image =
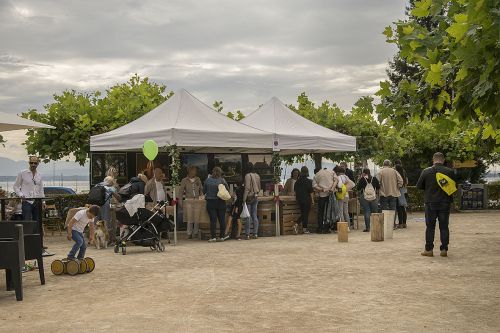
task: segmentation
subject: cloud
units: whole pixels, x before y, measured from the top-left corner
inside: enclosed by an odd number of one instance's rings
[[[105,88],[125,80],[135,73],[165,84],[171,89],[185,88],[210,105],[215,100],[223,100],[226,111],[241,110],[250,111],[274,95],[287,103],[294,103],[298,94],[304,91],[317,103],[327,99],[349,110],[358,97],[375,91],[379,81],[384,79],[387,61],[395,52],[394,46],[387,44],[381,33],[385,26],[404,16],[405,0],[392,0],[309,1],[303,0],[249,1],[217,0],[135,1],[131,0],[85,1],[0,1],[0,111],[18,113],[33,107],[40,109],[51,100],[52,94],[69,88],[86,91]],[[0,155],[8,154],[1,147]]]

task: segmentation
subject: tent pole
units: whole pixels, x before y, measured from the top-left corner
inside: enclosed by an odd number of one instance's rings
[[[275,229],[276,229],[275,233],[276,237],[279,237],[280,235],[280,206],[279,208],[280,203],[279,200],[275,200]],[[275,198],[278,197],[279,199],[279,185],[275,183],[274,188]]]
[[[178,244],[177,243],[177,213],[176,190],[176,186],[174,186],[173,189],[172,194],[173,192],[173,197],[174,203],[175,203],[173,208],[174,216],[174,245]]]

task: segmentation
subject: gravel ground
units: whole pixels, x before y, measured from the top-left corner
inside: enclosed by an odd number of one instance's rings
[[[60,236],[48,237],[46,243],[57,256],[45,259],[47,283],[40,287],[36,271],[24,274],[24,302],[16,302],[14,293],[5,291],[4,270],[0,274],[0,332],[273,332],[500,332],[500,212],[454,214],[451,218],[451,240],[449,257],[421,258],[425,225],[421,214],[410,214],[409,229],[395,231],[393,240],[376,243],[370,241],[369,234],[356,231],[349,233],[349,243],[338,243],[335,235],[306,235],[220,243],[181,240],[177,246],[167,246],[166,253],[153,253],[148,248],[130,247],[126,256],[114,254],[112,249],[103,250],[89,249],[88,255],[94,257],[97,267],[93,273],[76,276],[54,276],[50,271],[51,260],[66,255],[71,244]]]

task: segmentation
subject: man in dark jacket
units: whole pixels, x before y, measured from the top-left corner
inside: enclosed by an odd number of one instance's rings
[[[441,256],[446,257],[447,255],[449,240],[449,222],[450,208],[453,200],[452,196],[447,194],[438,184],[436,177],[437,172],[444,174],[453,179],[455,174],[454,170],[443,166],[445,159],[442,153],[438,152],[433,155],[433,166],[423,170],[415,186],[419,189],[424,190],[425,206],[426,234],[426,240],[425,249],[421,254],[425,256],[433,257],[433,253],[436,219],[439,219],[439,224],[441,244],[440,248],[441,252]]]

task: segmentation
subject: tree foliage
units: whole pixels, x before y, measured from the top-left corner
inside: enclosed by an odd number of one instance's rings
[[[500,144],[500,113],[498,113],[500,80],[499,27],[499,0],[424,0],[415,2],[407,20],[399,20],[394,27],[388,27],[384,30],[388,43],[396,43],[399,49],[398,58],[410,69],[406,75],[401,75],[399,80],[394,80],[381,82],[381,88],[377,94],[383,99],[377,108],[381,120],[391,119],[400,128],[418,120],[433,120],[442,132],[462,131],[472,145],[479,144],[485,147],[489,152],[498,153]]]
[[[233,112],[229,112],[225,115],[229,118],[237,121],[242,120],[245,116],[240,110],[236,110],[233,114]],[[224,108],[223,101],[215,101],[213,104],[214,109],[218,112],[221,113],[222,113]]]
[[[166,86],[150,82],[147,77],[142,79],[136,74],[126,83],[118,84],[107,89],[103,98],[99,91],[88,93],[83,93],[72,90],[65,91],[60,94],[53,94],[54,102],[44,106],[45,112],[42,113],[35,109],[31,109],[22,115],[26,118],[55,126],[55,129],[32,129],[27,132],[28,137],[25,143],[28,153],[38,155],[45,161],[56,160],[73,155],[76,161],[83,165],[87,159],[90,148],[90,136],[107,132],[124,125],[138,118],[151,110],[172,96],[173,92],[165,93]]]
[[[396,141],[386,139],[391,135],[392,131],[388,128],[377,121],[374,116],[373,98],[365,96],[360,98],[355,104],[350,113],[344,111],[334,103],[326,101],[317,106],[311,101],[304,92],[297,97],[298,106],[289,105],[290,108],[302,116],[320,125],[338,132],[356,137],[357,145],[357,151],[353,152],[324,154],[324,156],[335,161],[346,160],[356,160],[361,162],[365,162],[369,159],[377,155],[385,145],[389,144],[396,145]]]

